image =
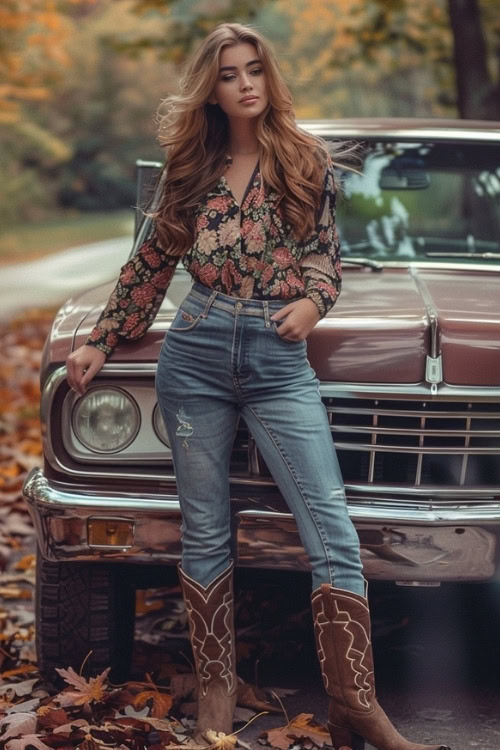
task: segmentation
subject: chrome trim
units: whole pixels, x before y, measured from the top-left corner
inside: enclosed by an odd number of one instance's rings
[[[425,308],[430,334],[430,350],[427,355],[425,376],[426,382],[430,384],[431,388],[431,393],[434,397],[437,393],[438,385],[443,379],[443,374],[442,359],[440,347],[439,315],[434,303],[432,296],[424,280],[415,272],[415,267],[410,266],[409,273],[425,304]]]
[[[359,536],[364,574],[367,578],[403,581],[442,581],[489,580],[500,571],[500,561],[496,553],[499,530],[500,507],[449,508],[437,509],[394,508],[383,504],[364,506],[348,503],[348,509]],[[179,561],[181,553],[180,525],[181,521],[180,509],[176,498],[126,498],[119,496],[90,498],[62,492],[52,487],[39,469],[33,469],[24,484],[23,490],[37,533],[39,546],[45,558],[52,560],[99,561],[174,564]],[[243,509],[234,514],[233,554],[240,567],[310,570],[309,561],[302,545],[294,517],[290,513]],[[130,522],[133,535],[125,547],[114,545],[90,545],[88,533],[89,521],[95,522],[104,519]]]
[[[487,499],[500,501],[500,487],[468,487],[456,485],[447,487],[403,486],[357,483],[345,483],[346,493],[359,493],[363,495],[363,501],[370,501],[370,496],[387,495],[393,495],[397,497],[404,497],[407,503],[406,495],[409,499],[415,496],[424,497],[434,506],[435,498],[455,499],[461,503],[475,499],[483,501]]]
[[[348,501],[349,516],[354,520],[369,522],[381,521],[386,522],[411,522],[412,524],[459,523],[464,525],[475,524],[479,522],[490,521],[497,523],[500,519],[500,504],[481,508],[473,507],[472,512],[465,512],[459,508],[443,508],[430,510],[409,508],[380,507],[359,505]],[[254,510],[246,510],[239,512],[247,517],[276,518],[288,519],[293,518],[293,514]],[[477,516],[471,514],[477,512]]]
[[[469,143],[476,141],[481,143],[490,141],[494,145],[500,141],[500,128],[490,127],[485,125],[484,129],[476,127],[457,127],[453,120],[439,127],[426,126],[420,127],[397,127],[399,123],[386,121],[378,127],[373,121],[367,122],[365,128],[360,122],[349,124],[340,120],[330,123],[320,120],[299,120],[298,124],[313,134],[323,137],[339,137],[353,139],[371,140],[375,138],[392,141],[411,139],[417,141],[424,139],[432,139],[446,141],[459,141],[464,140]]]
[[[368,416],[372,415],[385,416],[394,416],[395,411],[391,409],[376,408],[376,409],[352,407],[332,406],[326,405],[326,409],[328,413],[356,414],[357,415],[362,414]],[[466,419],[471,417],[471,411],[435,411],[424,413],[425,419],[434,418],[449,418]],[[401,409],[396,412],[398,416],[419,418],[423,415],[422,410],[405,410]],[[490,419],[500,419],[500,411],[498,412],[474,412],[473,419],[485,418]],[[454,430],[452,434],[456,434]]]
[[[478,399],[484,401],[497,401],[500,397],[500,387],[492,386],[457,386],[444,383],[440,386],[436,395],[432,395],[428,384],[422,382],[413,384],[401,383],[384,384],[370,383],[349,383],[341,382],[335,383],[325,382],[320,384],[321,397],[326,398],[342,395],[344,397],[373,399],[378,397],[389,398],[393,400],[407,400],[412,397],[421,398],[434,401],[461,401]]]
[[[429,270],[438,270],[451,271],[458,270],[463,272],[464,270],[471,271],[491,272],[500,273],[500,263],[491,264],[479,263],[472,263],[434,262],[417,259],[411,259],[404,261],[398,261],[381,259],[377,259],[377,262],[381,263],[384,268],[421,268]],[[362,256],[352,256],[352,259],[362,259]],[[350,260],[351,256],[345,255],[346,260]]]
[[[61,506],[100,509],[103,513],[111,509],[116,509],[121,511],[156,512],[167,512],[180,511],[178,496],[173,494],[159,496],[143,493],[140,498],[129,493],[97,494],[83,494],[73,491],[64,491],[53,487],[44,475],[41,468],[35,467],[30,472],[25,480],[22,490],[26,502],[31,506]],[[463,504],[455,507],[445,506],[437,508],[407,507],[395,507],[382,501],[373,500],[371,504],[356,503],[355,499],[348,498],[349,515],[359,520],[370,521],[408,521],[419,524],[440,523],[452,523],[473,524],[479,522],[489,521],[498,523],[500,519],[500,502],[483,506],[472,505],[464,508]],[[245,510],[238,513],[246,516],[279,519],[293,519],[293,514],[276,511],[254,510]],[[399,494],[398,488],[391,488],[392,493]],[[361,490],[361,486],[354,485],[352,489]]]
[[[468,437],[488,437],[495,436],[500,438],[500,430],[486,430],[438,429],[428,430],[424,428],[408,428],[384,427],[365,425],[345,425],[341,424],[330,426],[332,432],[351,433],[364,433],[380,435],[407,435],[418,436],[423,435],[431,437],[441,436]],[[468,414],[469,420],[475,419],[475,413]],[[427,413],[417,415],[422,418],[427,418]],[[393,412],[393,416],[403,416],[398,412]],[[399,446],[387,446],[397,451]],[[450,419],[454,418],[451,412],[447,417]],[[418,446],[407,446],[412,447],[418,450]],[[380,416],[377,412],[372,416]],[[500,446],[496,449],[500,454]],[[465,446],[460,446],[461,450]],[[435,450],[437,446],[433,446]]]
[[[478,455],[496,454],[500,455],[500,448],[480,448],[468,447],[466,451],[465,446],[447,446],[443,447],[429,446],[403,446],[384,444],[358,443],[352,443],[345,441],[335,441],[336,450],[387,452],[394,453],[408,453],[415,454],[422,453],[427,454],[438,453],[441,455],[460,455],[466,453],[469,455],[480,454]]]
[[[104,509],[116,509],[124,511],[179,511],[179,504],[177,495],[169,495],[155,496],[144,492],[140,498],[129,493],[115,493],[111,494],[91,493],[82,494],[77,492],[59,490],[52,486],[43,473],[42,468],[34,467],[26,478],[22,489],[23,495],[28,505],[47,505]]]

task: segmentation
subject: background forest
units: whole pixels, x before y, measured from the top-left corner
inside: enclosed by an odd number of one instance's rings
[[[0,256],[17,255],[30,224],[39,230],[36,241],[43,244],[43,228],[49,227],[53,250],[82,236],[88,241],[127,233],[134,198],[135,160],[139,157],[161,160],[164,156],[156,141],[155,113],[163,97],[176,90],[183,60],[198,40],[223,19],[255,24],[274,44],[293,97],[297,118],[380,116],[454,117],[500,120],[500,5],[497,0],[266,0],[1,0],[0,19]],[[73,221],[78,227],[75,238],[59,230]]]

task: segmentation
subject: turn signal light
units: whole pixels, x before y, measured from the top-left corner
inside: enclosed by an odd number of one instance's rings
[[[134,522],[128,519],[94,517],[88,519],[87,528],[88,545],[93,547],[124,548],[129,548],[133,545],[134,531]]]

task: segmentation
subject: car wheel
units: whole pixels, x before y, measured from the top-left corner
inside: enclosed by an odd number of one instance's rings
[[[45,560],[38,549],[37,556],[36,593],[36,645],[39,671],[48,682],[55,684],[62,683],[55,667],[72,668],[79,673],[84,661],[83,677],[94,676],[111,666],[110,678],[114,682],[124,682],[128,676],[133,646],[135,614],[135,590],[124,566],[96,563],[53,562]]]

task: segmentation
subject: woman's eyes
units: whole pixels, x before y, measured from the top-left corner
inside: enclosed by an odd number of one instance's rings
[[[228,74],[230,75],[223,76],[222,80],[226,81],[230,80],[235,77],[234,76],[233,74]],[[251,71],[251,73],[255,73],[258,74],[262,73],[262,68],[256,68]]]

